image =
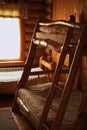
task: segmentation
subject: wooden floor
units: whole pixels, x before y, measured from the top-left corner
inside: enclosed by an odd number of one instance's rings
[[[20,114],[12,113],[18,126],[19,130],[35,130],[33,127],[25,117]],[[0,108],[11,108],[12,106],[12,100],[13,102],[14,95],[8,95],[4,94],[6,95],[3,94],[1,95],[0,96]]]

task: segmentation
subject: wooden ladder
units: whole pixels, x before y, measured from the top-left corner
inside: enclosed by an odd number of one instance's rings
[[[72,92],[73,86],[74,81],[78,70],[80,65],[77,65],[81,63],[81,60],[85,46],[86,40],[85,42],[87,33],[87,28],[85,25],[82,29],[82,31],[80,39],[79,39],[77,44],[75,45],[71,44],[70,41],[73,35],[73,32],[75,28],[74,27],[70,27],[68,31],[67,36],[65,42],[65,43],[61,52],[60,59],[56,68],[56,71],[55,72],[53,81],[52,86],[48,95],[43,111],[37,130],[42,130],[44,129],[49,130],[49,128],[47,126],[45,123],[47,119],[49,111],[54,107],[52,105],[53,99],[57,89],[59,89],[58,85],[60,80],[61,73],[65,72],[64,71],[64,70],[68,71],[68,75],[66,80],[65,83],[63,90],[62,88],[62,93],[61,98],[59,103],[58,108],[56,112],[56,115],[51,128],[50,129],[51,130],[59,130],[63,119],[64,114],[66,110],[66,108]],[[64,61],[67,54],[67,51],[70,49],[74,49],[74,53],[73,56],[72,61],[69,67],[65,67],[64,65]],[[64,69],[65,68],[67,69]]]

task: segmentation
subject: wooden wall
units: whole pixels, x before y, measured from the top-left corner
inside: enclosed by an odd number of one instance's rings
[[[53,0],[53,10],[52,19],[55,20],[62,20],[60,19],[65,20],[69,20],[69,16],[71,15],[75,15],[76,19],[76,22],[85,23],[87,23],[87,0]],[[82,61],[81,73],[79,79],[79,85],[82,89],[83,91],[87,91],[87,70],[86,72],[87,66],[87,53],[86,54],[83,58]],[[86,51],[87,52],[87,49]]]
[[[75,15],[76,19],[76,22],[81,22],[82,23],[87,21],[87,0],[54,0],[53,3],[53,15],[52,19],[54,20],[58,20],[62,19],[65,20],[69,20],[69,16],[71,15]]]
[[[25,60],[26,60],[28,53],[29,49],[32,36],[34,29],[37,19],[37,17],[41,16],[39,17],[42,19],[51,19],[52,17],[52,12],[51,14],[52,8],[51,0],[29,0],[27,7],[28,10],[27,15],[28,18],[27,18],[23,20],[23,26],[24,28],[23,33],[24,39],[25,55]],[[39,58],[42,54],[42,48],[38,48],[37,51],[38,52],[35,59],[34,64],[37,65],[38,63]]]

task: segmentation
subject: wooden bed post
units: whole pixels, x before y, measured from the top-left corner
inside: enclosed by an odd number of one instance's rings
[[[80,85],[81,85],[80,89],[82,90],[82,95],[80,109],[78,116],[76,120],[75,127],[74,125],[74,130],[87,130],[87,44],[86,46],[83,58],[82,59],[82,63],[81,76],[80,74],[81,78]]]

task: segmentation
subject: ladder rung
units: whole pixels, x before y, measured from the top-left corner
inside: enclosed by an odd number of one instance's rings
[[[43,124],[43,126],[46,130],[50,130],[49,129],[46,124]]]
[[[55,87],[60,90],[62,91],[64,87],[65,84],[62,82],[58,82],[58,85],[55,84]]]
[[[63,68],[62,73],[69,73],[69,69],[64,69]]]
[[[68,45],[68,48],[67,49],[69,53],[73,52],[73,54],[75,50],[77,45]]]
[[[73,48],[74,48],[78,45],[76,44],[72,43],[74,44],[69,44],[68,47]]]
[[[50,105],[51,110],[54,110],[52,111],[57,112],[57,109],[54,107],[56,106]]]
[[[66,70],[69,70],[69,66],[63,65],[62,64],[62,69],[64,70],[68,69]]]
[[[69,73],[69,66],[63,65],[62,66],[62,73]]]
[[[63,89],[64,88],[57,86],[59,85],[55,85],[56,88],[62,91]]]

